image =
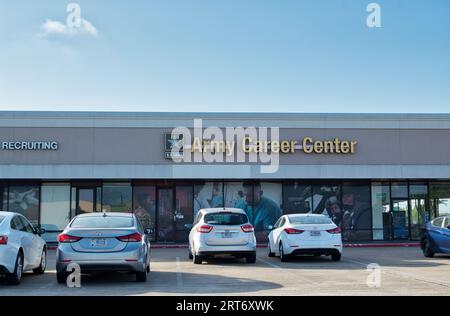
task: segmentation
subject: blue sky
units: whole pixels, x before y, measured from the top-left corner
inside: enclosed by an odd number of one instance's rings
[[[1,0],[0,5],[0,110],[99,110],[122,111],[210,111],[309,112],[450,112],[450,0],[391,0],[387,1],[339,0],[152,0],[139,1],[85,0],[74,1],[81,6],[81,16],[90,27],[73,35],[65,31],[66,7],[71,1],[51,0]],[[381,28],[368,28],[366,24],[366,5],[374,1],[381,5]],[[60,33],[47,30],[46,26],[59,28]]]

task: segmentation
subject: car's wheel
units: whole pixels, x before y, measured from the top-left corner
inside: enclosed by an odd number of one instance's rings
[[[203,260],[203,258],[195,254],[192,255],[193,263],[196,264],[202,264]]]
[[[136,272],[136,282],[146,282],[147,280],[147,271],[143,271],[145,272]]]
[[[24,256],[23,256],[22,252],[19,252],[17,256],[15,265],[14,272],[6,275],[6,280],[7,284],[12,285],[16,285],[20,284],[20,283],[23,273]]]
[[[33,269],[33,273],[36,274],[43,274],[45,272],[46,266],[46,249],[44,248],[41,254],[41,258],[39,267]]]
[[[68,278],[69,274],[65,272],[58,272],[56,273],[57,281],[60,284],[66,284],[67,280],[67,276]]]
[[[275,253],[271,251],[270,240],[268,243],[268,257],[274,257],[275,255]]]
[[[429,239],[425,239],[423,242],[422,247],[422,249],[424,256],[430,258],[434,257],[435,254],[433,250],[432,249],[431,243]]]
[[[281,242],[279,245],[279,253],[280,259],[282,262],[286,262],[288,261],[288,257],[284,252],[283,244]]]
[[[246,263],[249,264],[254,264],[256,261],[256,253],[255,255],[247,256],[246,259]]]
[[[337,252],[332,254],[331,255],[331,259],[334,261],[340,261],[341,259],[341,253]]]

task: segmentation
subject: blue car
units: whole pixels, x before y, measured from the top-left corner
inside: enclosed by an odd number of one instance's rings
[[[424,228],[421,240],[421,247],[425,257],[433,257],[435,253],[439,253],[450,254],[450,215],[442,216],[435,219],[426,224],[425,228]]]

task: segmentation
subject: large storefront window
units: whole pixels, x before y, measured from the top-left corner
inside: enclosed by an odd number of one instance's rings
[[[13,185],[9,187],[8,202],[8,211],[12,212],[16,212],[21,214],[25,216],[33,225],[37,225],[39,218],[39,203],[40,205],[39,196],[39,185]]]
[[[176,242],[183,242],[188,240],[188,236],[193,222],[193,185],[181,185],[176,187],[175,192],[175,212],[174,216],[175,226],[175,234],[174,238]]]
[[[437,183],[430,183],[430,201],[433,218],[434,217],[450,214],[450,183],[446,182],[440,182],[442,183],[435,182]]]
[[[203,183],[196,183],[194,186],[194,217],[200,209],[215,207],[224,207],[223,194],[223,182],[205,182]]]
[[[289,183],[283,184],[283,199],[282,208],[284,214],[303,213],[311,213],[313,208],[312,203],[312,187],[309,185],[303,185],[298,182]]]
[[[329,216],[338,226],[342,227],[342,223],[343,215],[341,203],[341,186],[338,184],[329,185],[329,184],[317,184],[313,186],[313,213],[318,214],[323,214]]]
[[[133,203],[134,207],[133,212],[139,219],[145,229],[151,229],[152,233],[150,236],[151,240],[154,241],[156,234],[155,226],[156,220],[156,190],[155,186],[135,186],[133,190]]]
[[[410,223],[411,239],[415,240],[419,240],[421,235],[421,229],[430,219],[429,213],[427,209],[428,189],[427,184],[423,183],[410,183],[409,189],[410,201]]]
[[[56,242],[58,233],[63,230],[70,220],[70,184],[43,184],[41,187],[41,203],[40,226],[45,229],[46,233],[41,236],[48,242]]]
[[[130,184],[124,183],[114,183],[110,184],[103,184],[102,201],[102,211],[111,212],[131,212],[132,206],[132,188]]]
[[[390,187],[388,182],[372,182],[372,229],[373,231],[372,235],[374,240],[387,240],[391,239],[392,231],[391,233],[390,214]]]
[[[371,240],[371,220],[370,185],[365,183],[344,183],[342,187],[342,220],[343,240]]]

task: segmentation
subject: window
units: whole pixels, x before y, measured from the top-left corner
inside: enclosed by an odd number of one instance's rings
[[[218,213],[210,213],[205,215],[205,217],[204,222],[211,225],[240,225],[244,224],[248,222],[248,218],[245,214],[233,213],[222,212]]]
[[[108,212],[131,212],[132,208],[132,188],[130,184],[124,183],[113,183],[109,184],[103,184],[102,201],[102,210]]]
[[[15,230],[26,232],[26,229],[23,222],[20,220],[19,216],[14,216],[11,222],[11,228]]]
[[[58,232],[63,230],[66,227],[70,220],[70,184],[43,184],[41,188],[41,205],[40,226],[46,230],[42,237],[47,242],[56,242],[57,238]]]
[[[289,219],[292,224],[331,224],[332,222],[330,219],[324,216],[294,216],[290,215],[292,216],[288,216]]]
[[[156,188],[152,185],[148,186],[135,186],[133,189],[133,206],[134,204],[133,212],[140,221],[144,229],[152,229],[153,233],[150,236],[150,240],[155,241],[156,204]]]
[[[39,214],[39,206],[40,202],[39,197],[39,185],[14,185],[9,187],[8,202],[8,211],[13,212],[19,213],[23,215],[34,224],[38,224]]]
[[[0,224],[4,219],[5,217],[4,216],[0,216]]]
[[[283,197],[282,208],[284,214],[303,213],[308,213],[312,212],[312,187],[309,185],[303,185],[298,182],[283,184]]]
[[[450,217],[447,217],[445,221],[444,227],[449,228],[450,224]]]
[[[222,187],[223,189],[223,182],[205,182],[203,183],[198,183],[194,185],[194,198],[193,202],[194,216],[201,209],[209,208],[214,207],[223,207],[224,205]]]
[[[19,216],[21,223],[22,221],[23,227],[25,232],[34,234],[34,230],[30,223],[25,218],[21,216],[20,218]]]
[[[71,225],[72,228],[126,228],[133,227],[133,218],[126,216],[104,216],[101,215],[97,216],[87,216],[75,218]]]
[[[406,182],[392,182],[391,185],[391,194],[392,198],[408,198],[408,187]]]
[[[436,217],[445,215],[450,214],[450,183],[446,182],[435,182],[430,184],[430,201],[432,213],[433,217]]]
[[[371,225],[371,189],[369,183],[357,182],[345,182],[342,186],[342,202],[341,209],[336,212],[330,211],[328,215],[333,222],[338,226],[342,228],[344,240],[370,240],[372,236]]]
[[[443,217],[440,217],[432,221],[433,226],[438,227],[442,227],[442,226],[444,219]]]
[[[374,240],[388,240],[392,238],[390,219],[390,187],[388,182],[373,182],[371,190],[372,198],[372,235]]]

